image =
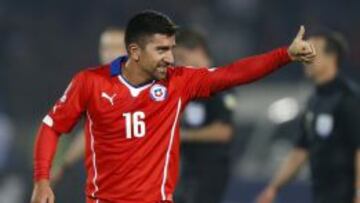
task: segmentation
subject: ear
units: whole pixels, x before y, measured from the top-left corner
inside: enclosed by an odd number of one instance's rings
[[[141,48],[138,44],[134,43],[132,43],[128,46],[129,56],[130,58],[135,61],[139,61],[141,52]]]

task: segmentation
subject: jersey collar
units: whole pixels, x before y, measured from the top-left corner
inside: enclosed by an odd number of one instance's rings
[[[125,56],[118,57],[118,58],[111,62],[110,67],[110,75],[113,76],[111,77],[116,76],[121,74],[122,64],[123,64],[128,60],[128,56],[125,55]]]
[[[133,85],[128,81],[121,75],[122,71],[122,65],[128,60],[128,56],[125,55],[125,56],[118,57],[118,58],[111,62],[110,67],[110,73],[111,77],[118,76],[119,80],[126,86],[131,90],[133,89],[137,89],[136,91],[140,90],[145,89],[149,86],[153,84],[154,84],[155,80],[143,83],[135,86],[136,85]]]

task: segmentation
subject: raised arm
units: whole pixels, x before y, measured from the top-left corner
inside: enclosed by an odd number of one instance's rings
[[[301,26],[300,30],[289,47],[276,49],[267,53],[242,59],[230,64],[212,69],[202,68],[204,69],[193,69],[189,68],[187,69],[189,81],[186,88],[188,93],[191,98],[200,97],[207,97],[213,93],[239,85],[252,82],[264,77],[274,71],[292,61],[299,61],[307,63],[312,61],[316,54],[312,45],[303,39],[305,31],[304,27]]]

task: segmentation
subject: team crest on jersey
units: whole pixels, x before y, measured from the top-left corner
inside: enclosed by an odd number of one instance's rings
[[[316,130],[319,136],[323,138],[327,138],[331,133],[333,131],[334,125],[334,120],[332,115],[328,114],[319,114],[316,121]]]
[[[155,86],[154,84],[150,90],[150,97],[155,101],[162,101],[166,99],[167,95],[167,88],[164,86],[159,84],[155,84]]]

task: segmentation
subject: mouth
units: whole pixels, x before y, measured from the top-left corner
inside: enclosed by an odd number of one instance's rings
[[[158,71],[158,72],[163,74],[166,73],[167,69],[167,67],[159,67],[155,69]]]

